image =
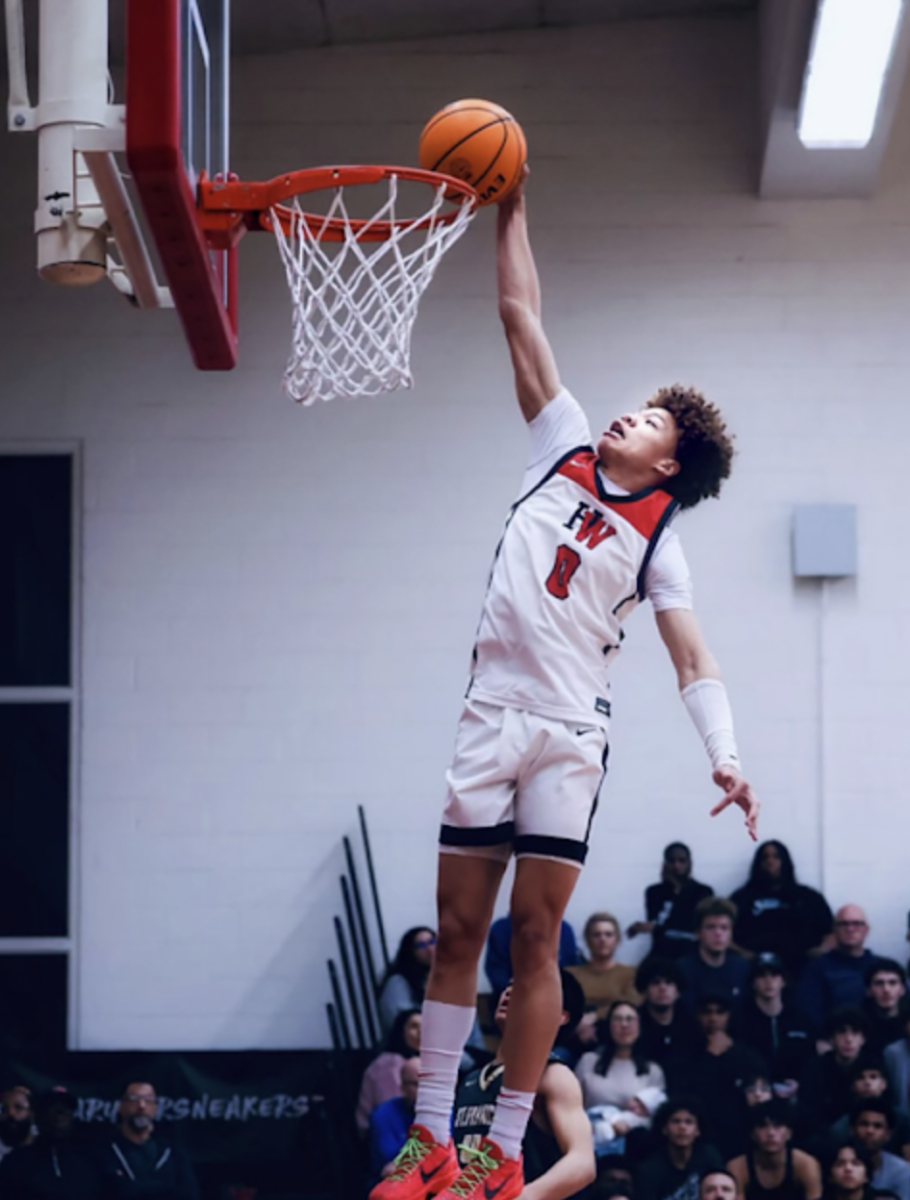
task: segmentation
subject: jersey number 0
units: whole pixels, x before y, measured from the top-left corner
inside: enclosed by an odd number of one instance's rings
[[[568,598],[570,581],[581,564],[581,558],[578,552],[569,546],[562,544],[557,549],[554,564],[546,581],[546,587],[549,593],[558,599],[563,600]]]

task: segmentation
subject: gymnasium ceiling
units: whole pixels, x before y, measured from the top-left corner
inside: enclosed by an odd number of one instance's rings
[[[753,11],[759,0],[266,0],[232,0],[232,34],[235,51],[241,54],[269,52],[286,48],[457,34],[508,29],[522,29],[602,23],[607,21]]]

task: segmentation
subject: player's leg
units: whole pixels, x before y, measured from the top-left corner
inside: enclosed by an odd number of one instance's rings
[[[505,1064],[504,1089],[530,1094],[535,1093],[559,1028],[562,1012],[562,991],[558,961],[561,922],[580,873],[578,864],[525,856],[517,862],[511,902],[512,931],[511,956],[513,977],[508,1020],[503,1037],[502,1054]]]
[[[460,1059],[475,1020],[477,968],[491,920],[495,900],[511,848],[514,777],[503,763],[509,739],[503,734],[505,710],[468,703],[459,724],[454,759],[447,776],[448,792],[443,818],[437,894],[438,910],[437,942],[423,1009],[420,1076],[414,1126],[392,1174],[372,1191],[370,1200],[421,1200],[446,1188],[459,1174],[450,1128]]]
[[[504,856],[492,857],[445,852],[439,855],[437,941],[422,1014],[419,1082],[414,1121],[404,1148],[396,1160],[394,1172],[371,1191],[369,1200],[423,1200],[453,1184],[461,1172],[450,1132],[460,1058],[475,1020],[477,969],[505,865]]]
[[[414,1121],[427,1129],[438,1143],[448,1143],[460,1058],[476,1018],[477,970],[506,862],[497,858],[443,852],[439,857],[437,942],[422,1015],[420,1080]]]
[[[506,1070],[488,1137],[456,1182],[437,1200],[483,1200],[494,1193],[499,1200],[517,1200],[523,1189],[521,1146],[545,1063],[555,1040],[562,1010],[558,962],[560,923],[587,853],[587,841],[606,760],[606,730],[543,719],[523,713],[523,766],[519,773],[515,813],[516,876],[512,896],[512,992],[502,1050]]]

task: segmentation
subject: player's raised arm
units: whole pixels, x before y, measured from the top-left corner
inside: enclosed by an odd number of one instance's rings
[[[734,803],[744,811],[747,831],[753,840],[757,840],[757,824],[760,805],[749,784],[741,775],[739,758],[734,735],[732,715],[725,687],[721,679],[717,663],[706,644],[694,614],[689,609],[669,609],[655,613],[659,632],[667,648],[676,671],[681,695],[687,710],[702,739],[712,765],[714,782],[725,792],[723,799],[710,811],[713,817]]]
[[[561,386],[554,357],[542,325],[539,281],[528,236],[523,180],[498,206],[497,247],[497,267],[500,316],[504,326],[514,369],[518,400],[525,419],[530,422],[558,393]]]

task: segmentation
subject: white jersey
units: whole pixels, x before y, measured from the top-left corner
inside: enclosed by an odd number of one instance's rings
[[[659,543],[677,579],[661,583],[671,596],[659,607],[691,607],[687,567],[677,544],[666,555],[667,527],[679,505],[670,495],[655,487],[632,495],[610,486],[589,443],[564,449],[510,511],[492,569],[474,651],[474,664],[468,696],[488,703],[525,710],[547,717],[606,725],[610,710],[607,665],[620,650],[623,620],[649,592],[646,581]],[[565,391],[551,403],[558,423],[590,443],[590,431],[576,402]]]

